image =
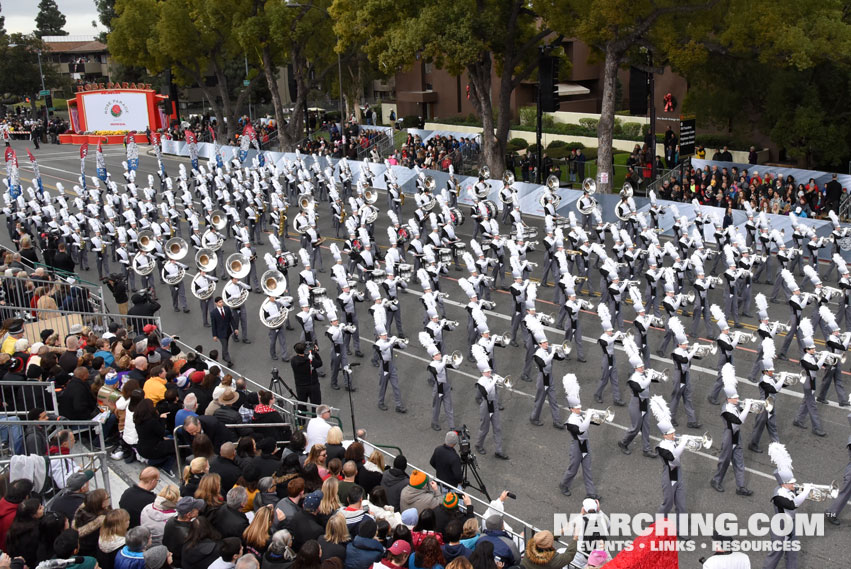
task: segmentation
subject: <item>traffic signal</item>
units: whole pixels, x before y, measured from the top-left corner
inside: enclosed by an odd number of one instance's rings
[[[539,61],[539,85],[541,105],[542,112],[556,112],[559,106],[558,87],[558,74],[559,60],[557,57],[549,55],[541,55]]]
[[[53,107],[53,102],[52,95],[48,94],[50,95],[46,95],[44,99],[45,103],[45,107],[50,111]]]

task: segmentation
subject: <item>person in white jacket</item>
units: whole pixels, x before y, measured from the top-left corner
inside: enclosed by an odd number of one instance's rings
[[[149,504],[143,508],[140,517],[140,525],[147,528],[151,534],[151,546],[162,544],[165,525],[169,519],[177,515],[176,504],[180,498],[180,494],[178,486],[171,484],[161,490],[158,494],[153,503]]]

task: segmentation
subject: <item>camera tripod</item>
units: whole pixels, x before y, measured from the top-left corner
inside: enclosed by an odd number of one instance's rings
[[[478,471],[476,456],[470,453],[466,456],[462,456],[462,476],[461,487],[464,489],[469,487],[479,491],[490,501],[491,498],[481,477]],[[477,484],[472,484],[469,480],[468,473],[472,473],[474,479]]]

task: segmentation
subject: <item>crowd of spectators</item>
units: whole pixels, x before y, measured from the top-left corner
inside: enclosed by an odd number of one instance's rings
[[[707,165],[702,169],[691,167],[684,169],[682,176],[664,181],[656,195],[659,199],[688,202],[695,198],[703,205],[733,209],[744,209],[747,201],[755,211],[785,215],[791,213],[803,217],[825,217],[829,210],[838,211],[842,196],[846,191],[834,175],[830,182],[819,186],[812,177],[807,180],[797,180],[791,175],[783,177],[764,167],[755,167],[740,170],[736,167],[729,168]]]

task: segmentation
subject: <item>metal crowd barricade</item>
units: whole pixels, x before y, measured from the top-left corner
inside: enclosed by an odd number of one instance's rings
[[[95,312],[103,312],[105,308],[102,286],[79,280],[73,283],[62,280],[50,280],[27,277],[8,276],[0,274],[0,284],[7,294],[6,301],[7,305],[19,307],[23,311],[29,310],[29,306],[23,306],[20,301],[28,296],[27,284],[31,282],[33,291],[40,287],[45,287],[49,293],[56,287],[63,289],[79,288],[86,292],[86,297]]]
[[[151,317],[113,313],[35,308],[30,308],[11,306],[0,306],[0,313],[5,317],[24,316],[29,315],[24,323],[25,335],[32,342],[39,340],[41,331],[48,329],[53,330],[60,338],[60,343],[70,332],[71,327],[77,324],[90,327],[99,336],[106,332],[110,323],[115,322],[129,330],[140,333],[146,324],[153,324],[161,328],[161,322],[158,316]]]
[[[2,402],[0,402],[0,417],[25,417],[30,409],[37,408],[43,409],[50,414],[58,414],[58,406],[55,385],[49,381],[0,381],[0,393],[2,393]]]
[[[104,488],[108,493],[110,489],[107,452],[101,423],[97,421],[77,421],[62,419],[43,421],[19,420],[13,417],[0,418],[0,435],[3,439],[2,453],[0,453],[0,476],[9,472],[10,480],[19,477],[35,477],[42,468],[35,465],[43,460],[45,476],[43,485],[35,490],[49,496],[62,489],[68,476],[79,470],[92,470],[96,473],[90,485],[94,488]],[[66,430],[72,432],[76,441],[67,454],[48,455],[48,449],[58,438],[61,432]]]
[[[291,397],[286,396],[276,389],[272,381],[266,386],[224,365],[220,362],[211,359],[203,354],[198,354],[201,359],[209,365],[214,365],[220,368],[224,374],[230,374],[234,379],[242,378],[246,381],[247,387],[254,392],[265,390],[271,391],[274,395],[273,408],[280,412],[286,422],[292,425],[300,425],[311,418],[316,416],[318,405],[311,403],[299,401]],[[186,353],[195,352],[194,348],[179,340],[173,340]],[[340,409],[331,407],[332,415]],[[342,422],[338,419],[339,425],[342,429]]]
[[[191,450],[191,445],[180,444],[178,433],[182,432],[183,426],[176,426],[173,432],[173,436],[176,458],[177,469],[176,474],[181,477],[184,466],[183,461],[182,450]],[[283,422],[285,423],[253,423],[225,424],[224,427],[232,429],[260,429],[269,428],[292,429],[291,423]],[[282,446],[288,444],[290,440],[276,440],[277,446]]]

